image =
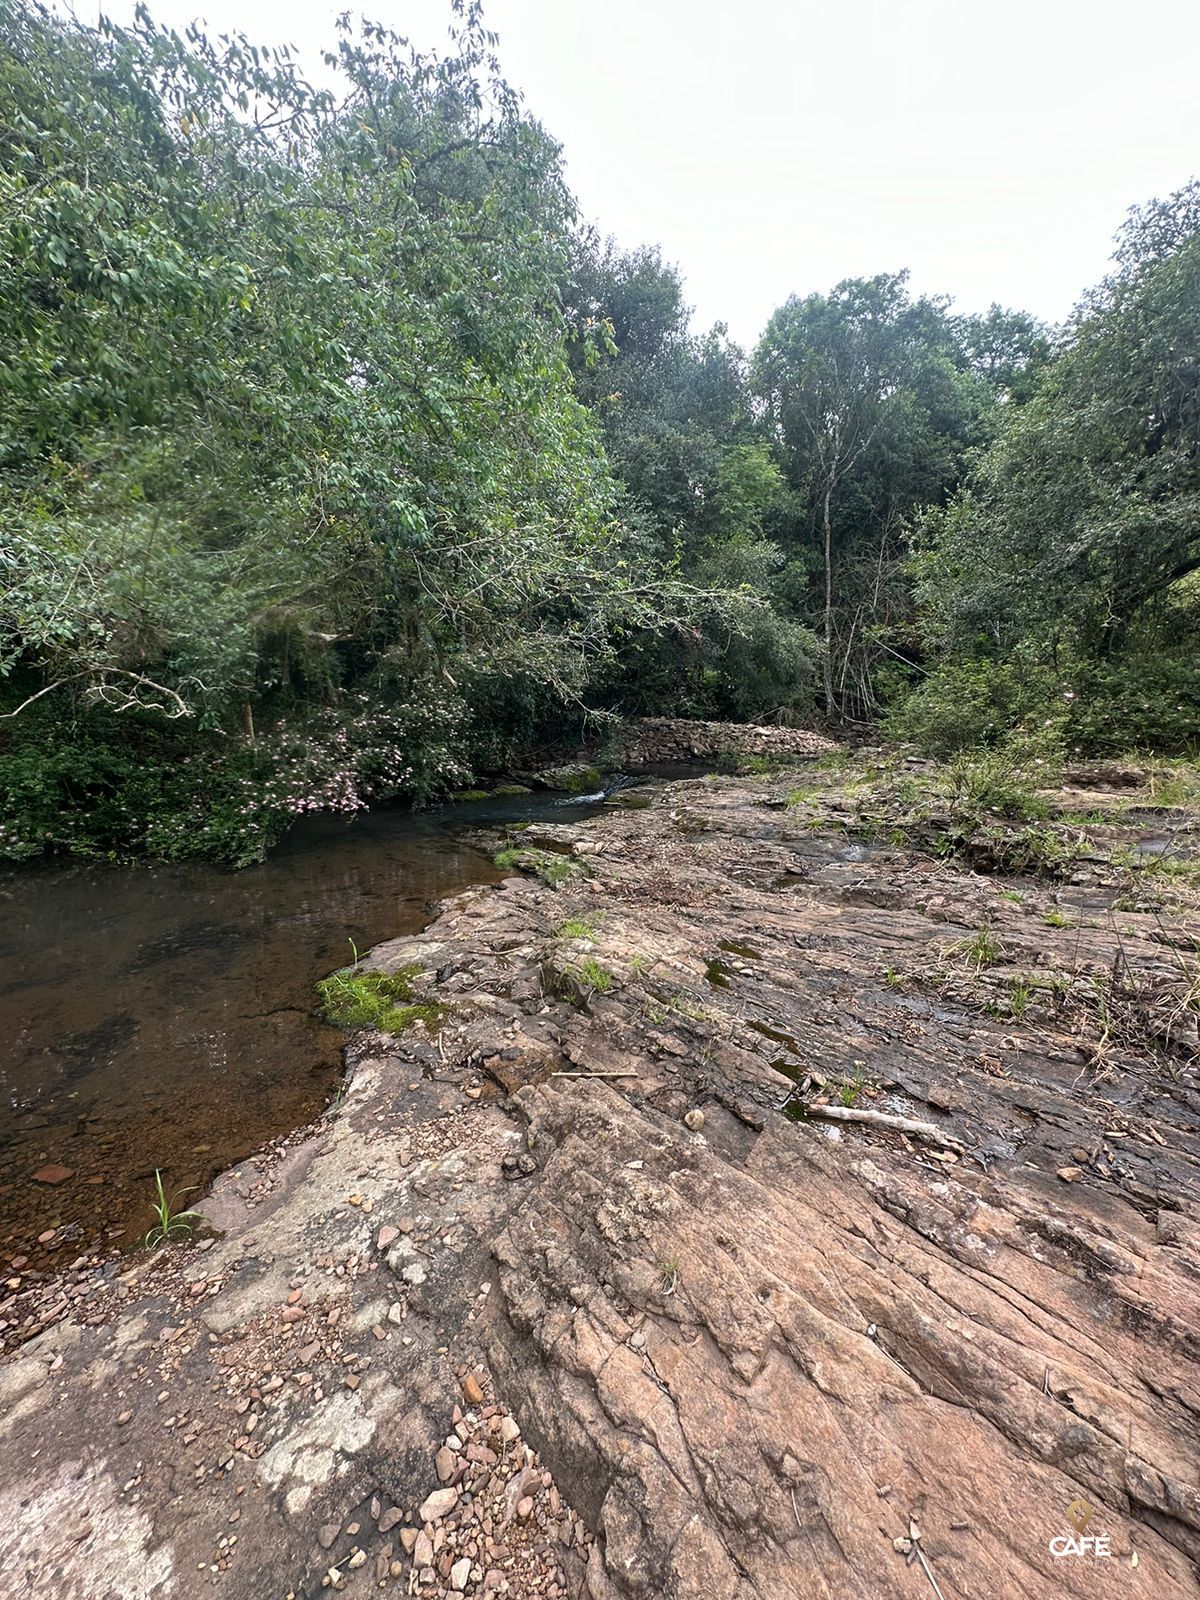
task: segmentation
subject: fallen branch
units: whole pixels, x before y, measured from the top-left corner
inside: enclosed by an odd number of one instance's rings
[[[807,1115],[825,1120],[879,1126],[914,1135],[960,1150],[966,1149],[962,1141],[946,1133],[931,1123],[873,1110],[812,1103],[804,1103],[804,1110]]]
[[[631,1078],[641,1076],[636,1070],[619,1070],[581,1071],[559,1070],[551,1075],[556,1077],[577,1078]]]

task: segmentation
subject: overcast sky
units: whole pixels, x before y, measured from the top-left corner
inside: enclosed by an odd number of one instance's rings
[[[1105,269],[1112,235],[1130,204],[1169,192],[1200,171],[1200,3],[1190,0],[861,0],[485,0],[485,17],[498,34],[505,73],[564,149],[569,180],[586,215],[625,246],[655,242],[682,268],[700,326],[722,320],[742,344],[753,344],[771,312],[787,295],[827,288],[844,276],[909,267],[917,290],[950,293],[962,310],[984,309],[994,300],[1058,321]],[[150,0],[155,16],[177,25],[199,13],[216,32],[236,26],[261,43],[291,42],[313,67],[346,0]],[[445,0],[373,0],[366,13],[425,45],[442,43],[450,9]],[[111,0],[102,8],[122,21],[132,13],[132,0]],[[94,21],[97,0],[76,0],[79,17]]]

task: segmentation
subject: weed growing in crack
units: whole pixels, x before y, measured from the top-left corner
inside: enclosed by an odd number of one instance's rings
[[[199,1213],[189,1210],[174,1210],[176,1197],[167,1198],[160,1169],[155,1169],[156,1196],[151,1206],[157,1219],[153,1228],[146,1234],[144,1242],[147,1248],[153,1248],[161,1244],[169,1243],[175,1235],[189,1233],[201,1219]]]

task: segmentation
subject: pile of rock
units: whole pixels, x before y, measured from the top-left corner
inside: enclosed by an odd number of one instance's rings
[[[414,1525],[402,1526],[376,1556],[377,1580],[406,1578],[406,1592],[440,1600],[471,1596],[543,1597],[558,1600],[578,1591],[583,1565],[593,1537],[562,1497],[534,1451],[522,1441],[520,1426],[503,1406],[486,1400],[483,1374],[466,1373],[462,1390],[469,1409],[454,1406],[451,1429],[433,1459],[438,1484],[418,1507]],[[380,1509],[376,1528],[387,1536],[405,1519],[399,1509]],[[324,1579],[327,1587],[340,1588],[343,1573],[332,1567]]]
[[[810,730],[773,726],[761,726],[671,718],[646,718],[631,725],[624,751],[624,760],[631,765],[678,762],[733,756],[757,756],[767,758],[814,757],[834,749],[832,741]]]

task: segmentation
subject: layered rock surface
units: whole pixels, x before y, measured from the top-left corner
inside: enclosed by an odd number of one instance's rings
[[[817,756],[834,748],[832,741],[810,730],[771,725],[766,726],[675,718],[643,718],[630,724],[624,740],[623,759],[631,765],[680,762],[735,756],[772,758]]]
[[[1,1548],[29,1594],[303,1596],[397,1585],[414,1594],[585,1592],[596,1600],[639,1597],[1176,1597],[1200,1593],[1200,1105],[1194,1048],[1193,919],[1177,906],[1127,912],[1097,849],[1076,883],[996,879],[911,848],[866,846],[842,827],[855,808],[836,790],[802,804],[787,778],[669,785],[649,809],[525,832],[523,839],[576,865],[558,888],[525,876],[448,902],[423,935],[376,948],[375,965],[420,965],[428,991],[450,1008],[439,1035],[364,1040],[343,1109],[277,1172],[268,1205],[247,1213],[233,1176],[209,1204],[224,1236],[208,1249],[174,1253],[115,1291],[109,1327],[47,1334],[4,1372]],[[460,1563],[504,1494],[465,1473],[448,1525],[420,1515],[441,1478],[455,1404],[484,1439],[510,1414],[523,1450],[501,1561]],[[821,1108],[935,1124],[935,1137],[819,1118]],[[252,1551],[212,1561],[235,1509],[257,1529]],[[473,1375],[501,1409],[486,1419],[465,1384]],[[429,1542],[425,1567],[397,1539],[403,1529]]]

